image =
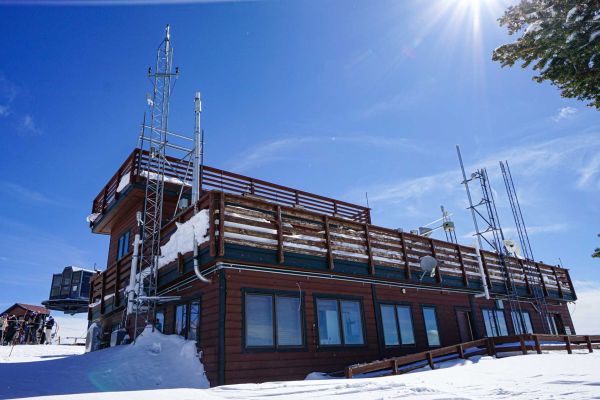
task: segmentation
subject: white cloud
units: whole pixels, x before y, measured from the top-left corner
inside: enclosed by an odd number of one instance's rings
[[[555,122],[559,122],[561,120],[566,119],[571,117],[579,111],[575,108],[568,106],[560,109],[559,109],[558,113],[554,116],[552,118]]]
[[[4,4],[21,5],[39,5],[62,6],[120,6],[143,5],[158,5],[181,4],[224,3],[235,2],[235,3],[251,1],[256,1],[254,0],[4,0]]]
[[[31,203],[46,204],[53,204],[57,205],[61,203],[52,199],[41,193],[27,188],[21,185],[12,182],[6,181],[0,181],[0,192],[2,192],[6,195],[12,196]]]
[[[513,172],[518,171],[521,175],[535,176],[543,173],[553,168],[563,168],[576,174],[582,185],[589,183],[591,178],[598,174],[600,167],[600,160],[591,162],[584,169],[578,168],[586,152],[600,152],[600,134],[596,132],[588,134],[566,136],[537,143],[520,145],[494,153],[464,167],[468,173],[482,167],[490,168],[489,174],[491,179],[498,177],[499,172],[497,166],[499,160],[510,160],[510,165]],[[382,202],[395,204],[409,202],[413,202],[434,194],[439,198],[460,194],[464,199],[464,190],[459,185],[461,179],[458,166],[454,169],[427,176],[377,185],[367,189],[370,199],[374,202]]]
[[[0,103],[0,117],[4,117],[10,115],[11,113],[10,107],[6,105],[1,105]]]
[[[585,190],[600,190],[600,154],[595,154],[579,171],[580,175],[577,184],[578,187]]]
[[[600,304],[600,282],[588,281],[575,281],[574,284],[578,299],[575,304],[569,304],[569,308],[577,334],[598,334],[600,331],[600,320],[598,312],[598,304]]]
[[[350,134],[352,135],[334,136],[298,136],[276,139],[268,142],[262,143],[255,147],[245,151],[242,155],[235,160],[229,168],[235,171],[244,171],[254,167],[279,160],[287,159],[290,151],[295,151],[300,146],[310,144],[318,144],[321,146],[327,146],[336,145],[340,143],[352,144],[391,149],[401,149],[415,151],[421,151],[408,140],[403,138],[358,134]]]
[[[38,134],[42,133],[42,131],[37,125],[33,118],[30,114],[26,114],[22,119],[19,127],[21,131],[22,132],[30,134]]]

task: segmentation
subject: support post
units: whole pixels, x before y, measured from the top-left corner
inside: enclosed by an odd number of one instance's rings
[[[277,227],[278,247],[278,252],[277,250],[278,257],[278,263],[284,263],[284,246],[283,229],[283,225],[281,211],[281,207],[279,204],[276,208]]]
[[[520,346],[522,353],[522,354],[527,355],[528,353],[524,338],[524,335],[519,335],[519,340]]]
[[[589,353],[591,353],[593,352],[593,348],[590,337],[588,334],[585,338],[587,346]]]
[[[429,367],[433,370],[435,369],[435,365],[433,359],[432,353],[429,350],[426,354],[427,361],[429,365]]]
[[[542,354],[541,346],[540,341],[538,335],[533,335],[534,342],[535,346],[535,351],[536,349],[537,354]]]
[[[572,354],[572,348],[570,338],[567,334],[566,336],[565,334],[564,339],[566,346],[568,354]]]
[[[435,269],[435,278],[437,283],[441,285],[442,279],[441,273],[440,271],[441,265],[441,261],[439,261],[437,266]],[[429,242],[432,254],[432,255],[435,259],[437,254],[436,255],[435,245],[433,239],[429,238]]]
[[[412,279],[411,278],[411,268],[408,259],[407,248],[405,239],[404,232],[400,232],[400,239],[402,247],[404,265],[405,267],[405,278],[408,280]]]
[[[323,224],[324,222],[325,234],[326,245],[327,255],[327,261],[329,270],[333,270],[334,266],[333,255],[331,247],[331,240],[329,222],[329,216],[326,215],[322,218],[324,219]]]
[[[463,284],[466,288],[469,284],[467,276],[461,249],[459,244],[457,244],[456,247],[458,257],[460,266]]]
[[[462,344],[460,344],[457,347],[457,351],[460,359],[465,359],[464,349],[463,348]]]
[[[371,245],[368,224],[364,223],[364,231],[366,243],[368,258],[368,262],[369,270],[371,275],[375,275],[375,268],[373,258]]]

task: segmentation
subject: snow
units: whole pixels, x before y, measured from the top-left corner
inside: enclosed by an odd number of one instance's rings
[[[172,340],[187,344],[183,339],[157,334],[166,339],[157,341],[160,345],[146,343],[136,349],[132,346],[124,346],[79,356],[38,363],[11,364],[22,366],[20,372],[0,367],[0,375],[7,373],[18,379],[11,390],[4,393],[5,388],[0,383],[0,396],[39,395],[55,395],[44,399],[68,399],[113,400],[137,399],[152,400],[197,399],[255,399],[264,398],[302,400],[313,398],[354,400],[387,399],[551,399],[590,399],[600,397],[600,353],[575,353],[569,356],[565,351],[539,355],[535,354],[497,359],[487,356],[439,363],[436,370],[423,369],[406,375],[346,380],[342,379],[330,379],[319,373],[311,373],[312,380],[233,385],[204,389],[197,389],[206,386],[206,380],[198,362],[189,358],[165,354],[168,350],[178,353],[180,348],[167,347],[166,343]],[[144,360],[146,375],[134,370],[123,373],[132,363]],[[161,371],[156,370],[157,359],[165,363]],[[36,382],[33,387],[23,388],[27,382]],[[60,367],[67,367],[66,371],[58,372]],[[125,359],[129,353],[136,358]],[[103,356],[90,360],[94,355]],[[155,390],[149,390],[156,382]],[[166,389],[167,381],[172,389]]]
[[[58,395],[77,394],[66,398],[90,398],[90,393],[101,392],[119,392],[127,398],[132,396],[127,391],[173,388],[192,388],[201,389],[209,386],[202,363],[198,360],[195,342],[185,340],[177,335],[165,335],[147,329],[138,339],[136,343],[83,354],[84,346],[25,345],[16,347],[11,357],[12,362],[7,364],[4,360],[10,350],[10,346],[0,347],[0,398],[12,398],[54,395],[50,398],[62,398]],[[114,398],[109,394],[104,394],[101,398]]]
[[[129,185],[130,181],[130,174],[128,173],[124,175],[123,175],[120,180],[116,190],[116,192],[120,193],[123,189]]]
[[[98,213],[92,213],[86,217],[86,221],[89,223],[94,223],[97,218],[102,214]]]
[[[176,177],[164,176],[164,182],[169,183],[177,184],[178,185],[191,186],[191,183],[182,181],[181,179]],[[141,171],[140,176],[146,177],[150,176],[150,179],[156,179],[157,175],[156,173],[152,172],[148,173],[148,171]]]
[[[177,229],[170,237],[167,243],[161,247],[161,256],[159,259],[159,268],[160,268],[176,260],[178,253],[184,254],[193,250],[194,244],[194,235],[198,244],[205,242],[208,238],[209,221],[208,210],[202,210],[187,221],[183,223],[176,223]]]

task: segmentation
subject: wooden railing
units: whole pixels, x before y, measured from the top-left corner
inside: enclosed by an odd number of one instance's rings
[[[370,208],[314,194],[234,173],[207,166],[204,165],[202,175],[203,191],[216,190],[227,193],[260,198],[271,203],[300,208],[333,216],[337,216],[359,222],[370,223]],[[155,162],[145,150],[135,149],[96,197],[93,202],[92,213],[102,214],[118,200],[120,194],[118,189],[120,181],[133,183],[145,178],[144,171],[148,165]],[[190,163],[177,158],[167,157],[167,162],[165,166],[165,182],[175,184],[189,184],[189,182],[182,182],[191,175]]]
[[[291,253],[315,256],[325,260],[327,270],[334,271],[343,263],[365,266],[366,273],[376,278],[398,280],[416,285],[432,285],[450,288],[481,290],[482,284],[475,248],[434,239],[306,210],[272,203],[256,198],[212,191],[205,194],[199,202],[198,208],[209,211],[209,240],[200,246],[209,248],[211,257],[226,257],[226,244],[247,246],[276,252],[277,264],[285,264],[287,255]],[[538,284],[546,297],[575,301],[576,295],[567,269],[510,257],[506,258],[510,275],[505,275],[497,254],[487,251],[480,251],[486,280],[493,293],[505,293],[505,279],[512,279],[521,297],[533,296],[532,286]],[[122,304],[122,290],[128,284],[131,252],[92,279],[92,302],[99,301],[104,312],[107,295],[117,305]],[[190,207],[162,228],[161,243],[165,244],[176,229],[175,223],[185,221],[192,216],[194,208]],[[437,258],[439,267],[434,277],[424,276],[420,273],[419,261],[425,254]],[[190,255],[181,255],[179,262]]]
[[[428,351],[361,364],[351,365],[344,370],[345,378],[351,378],[361,374],[374,373],[379,376],[402,374],[417,369],[428,367],[435,370],[436,363],[457,359],[467,359],[474,356],[483,355],[495,356],[502,353],[520,352],[526,356],[530,350],[540,354],[544,351],[566,350],[570,354],[575,350],[584,349],[591,353],[595,349],[600,349],[600,335],[556,335],[526,334],[518,335],[487,338],[435,349]]]

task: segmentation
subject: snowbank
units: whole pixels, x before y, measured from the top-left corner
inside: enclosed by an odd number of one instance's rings
[[[87,398],[87,393],[118,391],[128,391],[173,388],[207,388],[209,383],[205,375],[204,368],[197,355],[195,342],[185,340],[177,335],[166,335],[146,329],[135,344],[115,347],[86,354],[41,362],[13,362],[17,360],[28,361],[24,353],[35,352],[44,347],[51,349],[64,346],[17,346],[21,354],[10,363],[0,363],[0,399],[20,397],[74,394]],[[10,350],[9,346],[0,348],[2,356]],[[78,346],[79,351],[84,351],[83,346]]]
[[[209,217],[208,210],[202,210],[187,221],[183,223],[176,223],[177,227],[176,231],[172,234],[167,243],[161,247],[161,256],[159,259],[159,268],[160,268],[176,260],[178,253],[184,254],[193,251],[194,235],[199,245],[208,239]]]

